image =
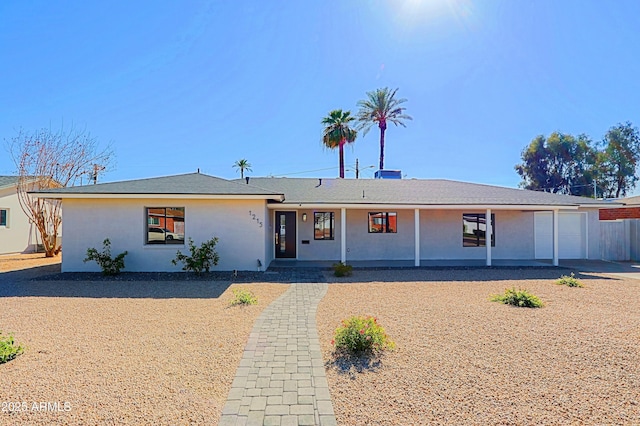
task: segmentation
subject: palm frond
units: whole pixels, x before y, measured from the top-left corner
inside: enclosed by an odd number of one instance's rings
[[[341,143],[350,143],[354,142],[357,136],[357,131],[351,128],[349,124],[357,119],[351,115],[351,112],[338,109],[330,111],[328,115],[322,119],[321,123],[325,125],[323,132],[322,142],[325,147],[332,149],[339,147]]]
[[[363,130],[364,135],[374,123],[379,123],[382,121],[391,121],[393,124],[407,126],[401,121],[406,120],[411,120],[412,118],[404,113],[406,107],[399,106],[408,100],[404,98],[395,98],[398,88],[391,90],[387,87],[366,93],[367,99],[358,101],[356,105],[360,108],[357,114],[358,127]]]

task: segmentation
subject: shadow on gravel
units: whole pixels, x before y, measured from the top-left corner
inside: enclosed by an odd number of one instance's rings
[[[156,298],[160,299],[179,298],[217,298],[226,291],[231,284],[231,273],[227,273],[223,280],[219,275],[216,281],[206,274],[199,276],[194,274],[178,273],[125,273],[112,277],[104,276],[100,273],[61,273],[59,264],[0,273],[0,297],[70,297],[93,298]]]
[[[375,355],[371,354],[363,354],[358,356],[346,354],[338,354],[334,353],[334,359],[325,363],[325,368],[333,368],[337,370],[339,374],[343,374],[348,375],[353,380],[357,379],[357,374],[368,372],[377,372],[382,366],[382,354]]]
[[[327,272],[327,279],[330,284],[337,283],[395,282],[446,282],[457,281],[461,282],[478,281],[497,281],[557,279],[562,275],[570,275],[573,271],[577,279],[586,280],[594,279],[601,280],[616,280],[617,278],[595,275],[587,273],[581,273],[574,269],[559,267],[541,267],[537,268],[531,267],[527,268],[501,267],[463,268],[457,267],[453,268],[384,268],[375,269],[354,268],[351,276],[338,278]]]
[[[166,299],[175,298],[196,299],[217,298],[226,291],[232,282],[227,281],[185,281],[181,282],[169,281],[142,281],[104,280],[58,281],[37,279],[0,283],[0,297],[68,297],[91,298],[145,298]]]
[[[39,278],[53,274],[60,273],[61,265],[58,263],[50,265],[34,267],[18,270],[6,272],[0,272],[0,284],[7,282]]]
[[[272,282],[277,283],[324,282],[324,276],[318,271],[296,271],[268,272],[239,271],[235,274],[227,271],[204,273],[200,275],[185,272],[167,273],[141,273],[125,272],[115,276],[105,276],[98,272],[60,273],[60,265],[51,265],[4,273],[0,273],[0,297],[74,297],[97,298],[156,298],[160,299],[177,298],[219,298],[233,283],[259,283]]]

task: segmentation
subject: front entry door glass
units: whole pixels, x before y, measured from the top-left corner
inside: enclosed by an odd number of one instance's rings
[[[275,258],[296,258],[296,212],[275,212],[276,216],[275,243]]]

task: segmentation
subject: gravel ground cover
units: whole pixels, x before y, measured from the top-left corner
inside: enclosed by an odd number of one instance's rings
[[[217,424],[253,323],[261,311],[288,288],[283,284],[232,284],[228,281],[95,281],[35,280],[30,273],[23,279],[13,273],[0,274],[0,291],[3,297],[0,312],[0,329],[14,334],[16,341],[27,348],[24,354],[0,367],[2,381],[0,425],[90,424],[139,425]],[[245,307],[229,307],[233,289],[240,287],[253,291],[259,297],[259,305]],[[44,273],[56,272],[48,268]]]
[[[440,424],[462,425],[599,424],[640,425],[640,281],[615,279],[597,275],[581,276],[586,288],[570,288],[553,284],[553,280],[566,270],[541,270],[399,271],[356,271],[348,280],[326,276],[332,283],[318,310],[317,319],[323,354],[328,366],[327,375],[338,422],[345,425],[385,425]],[[397,345],[398,349],[368,363],[333,363],[331,341],[335,329],[343,318],[360,314],[374,314]],[[547,305],[540,309],[516,308],[489,301],[489,296],[512,286],[526,288],[541,298]]]
[[[490,270],[356,270],[351,278],[337,278],[327,271],[282,271],[238,276],[233,284],[227,276],[213,274],[203,278],[177,274],[125,274],[117,280],[101,278],[100,274],[59,274],[59,264],[45,264],[39,268],[0,273],[0,295],[4,304],[0,314],[0,330],[13,332],[18,342],[27,346],[27,353],[0,367],[3,386],[1,402],[26,402],[27,411],[0,412],[0,424],[216,424],[249,333],[260,311],[286,290],[286,285],[260,282],[330,281],[329,292],[319,306],[317,319],[330,388],[339,425],[405,424],[640,424],[640,281],[614,279],[596,274],[580,276],[587,287],[583,289],[555,286],[552,280],[571,271],[559,269]],[[374,314],[398,345],[396,350],[368,363],[352,362],[333,363],[330,340],[341,319],[358,314]],[[489,296],[512,286],[527,288],[547,303],[543,309],[517,309],[489,301]],[[249,288],[260,297],[260,305],[237,309],[227,307],[235,287]],[[32,409],[42,402],[59,402],[60,411]]]

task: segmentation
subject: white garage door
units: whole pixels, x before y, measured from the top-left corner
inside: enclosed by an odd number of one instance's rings
[[[582,213],[576,213],[560,212],[558,217],[559,227],[559,259],[582,259],[587,258],[586,229],[586,214]],[[536,259],[551,259],[553,256],[553,225],[552,212],[537,212],[534,214],[535,230],[535,255]]]

